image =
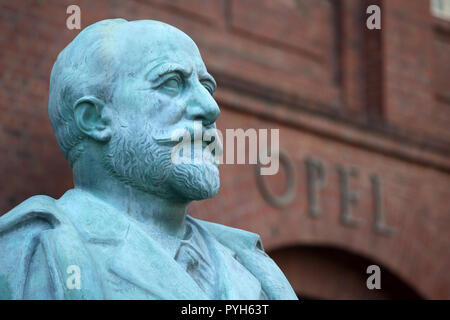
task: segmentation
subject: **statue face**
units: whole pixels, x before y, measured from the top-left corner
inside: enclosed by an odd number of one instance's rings
[[[104,156],[104,163],[110,171],[124,182],[146,192],[153,193],[165,198],[176,200],[200,200],[214,196],[217,192],[220,184],[218,166],[212,162],[199,161],[191,164],[174,164],[171,160],[171,151],[176,142],[171,142],[172,132],[180,128],[192,131],[195,121],[201,121],[204,130],[215,127],[215,121],[220,111],[211,93],[215,90],[215,81],[208,73],[195,43],[186,35],[176,28],[162,24],[141,22],[126,24],[114,36],[118,67],[120,71],[115,85],[113,101],[110,107],[114,111],[111,123],[112,137],[107,146],[107,150]]]

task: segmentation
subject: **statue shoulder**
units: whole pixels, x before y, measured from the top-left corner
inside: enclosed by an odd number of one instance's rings
[[[193,220],[204,228],[216,238],[219,242],[233,250],[236,248],[247,250],[253,250],[257,249],[263,251],[264,251],[261,239],[259,235],[255,233],[240,229],[231,227],[224,225],[202,220],[194,218],[192,218]]]
[[[28,231],[33,225],[41,227],[44,225],[51,227],[57,222],[59,214],[56,204],[56,200],[48,196],[42,195],[38,195],[29,198],[18,205],[0,217],[0,236],[10,231],[20,225],[26,225],[28,228],[24,228]]]
[[[40,195],[31,197],[0,217],[0,247],[2,251],[0,258],[0,299],[80,299],[101,297],[102,293],[89,255],[81,238],[71,222],[65,215],[63,211],[57,204],[57,200],[47,196]],[[65,285],[66,269],[72,265],[78,265],[85,270],[83,275],[87,283],[92,283],[95,290],[68,290]]]
[[[19,299],[23,297],[26,290],[27,274],[33,259],[41,259],[40,255],[36,253],[40,244],[40,235],[47,230],[52,229],[57,220],[56,216],[52,213],[56,212],[54,205],[55,199],[47,196],[34,196],[24,201],[2,216],[0,218],[0,246],[2,249],[2,254],[0,257],[0,299]],[[43,269],[44,266],[38,269]]]

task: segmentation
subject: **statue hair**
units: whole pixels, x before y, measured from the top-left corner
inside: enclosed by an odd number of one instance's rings
[[[72,166],[83,151],[82,142],[86,137],[78,128],[74,120],[74,103],[83,96],[92,95],[106,103],[111,102],[114,90],[114,84],[117,71],[112,42],[112,36],[116,27],[129,21],[122,19],[111,19],[100,21],[89,26],[82,30],[74,40],[63,50],[59,54],[53,66],[50,79],[48,113],[53,130],[60,148],[63,154]]]

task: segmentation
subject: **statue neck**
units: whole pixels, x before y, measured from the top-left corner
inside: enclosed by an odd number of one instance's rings
[[[133,218],[142,224],[149,232],[172,236],[178,238],[183,237],[186,227],[186,220],[187,208],[190,202],[177,202],[165,199],[150,193],[144,192],[126,184],[110,174],[97,159],[93,159],[83,155],[73,164],[74,183],[76,189],[80,189],[90,194],[111,205],[120,212]]]

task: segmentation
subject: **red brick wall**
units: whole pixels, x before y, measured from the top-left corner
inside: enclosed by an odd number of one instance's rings
[[[385,47],[386,55],[385,59],[386,83],[386,102],[388,106],[386,115],[389,122],[404,129],[416,132],[431,139],[436,139],[448,143],[450,136],[448,125],[450,118],[450,108],[445,106],[449,101],[449,93],[450,25],[431,16],[428,1],[414,1],[397,0],[393,1],[385,1]],[[447,102],[441,103],[445,96]]]
[[[258,232],[267,250],[273,253],[300,295],[328,298],[389,297],[389,292],[369,294],[355,282],[353,290],[342,281],[326,287],[328,272],[334,267],[313,262],[319,270],[316,274],[306,264],[298,265],[299,258],[287,247],[302,253],[307,248],[318,246],[339,249],[380,265],[424,298],[450,298],[449,249],[450,147],[450,105],[448,67],[450,63],[450,24],[430,16],[428,0],[374,1],[382,6],[382,29],[378,38],[365,29],[365,5],[371,1],[345,0],[186,0],[83,1],[29,0],[0,2],[0,165],[0,212],[5,212],[31,195],[43,193],[57,198],[72,185],[70,168],[59,151],[47,117],[48,81],[52,65],[58,53],[79,31],[66,29],[66,7],[71,4],[80,5],[82,28],[101,19],[119,17],[130,19],[156,19],[175,25],[190,35],[197,43],[209,69],[218,81],[219,87],[216,96],[222,110],[218,128],[280,128],[280,146],[291,159],[297,181],[294,200],[283,208],[271,206],[261,195],[253,165],[224,165],[221,172],[222,186],[218,196],[213,199],[191,205],[191,213],[195,216]],[[325,168],[326,182],[319,194],[320,216],[312,217],[308,212],[308,205],[305,161],[307,157],[320,160]],[[358,175],[349,179],[350,187],[361,195],[352,209],[352,215],[362,220],[359,226],[351,227],[340,222],[342,197],[337,167],[357,169]],[[375,203],[370,178],[374,174],[381,180],[382,206],[386,224],[397,230],[390,236],[373,231]],[[274,193],[283,193],[285,180],[282,171],[278,176],[264,178]],[[348,279],[360,279],[365,270],[347,270]],[[371,108],[380,108],[376,118],[370,115]],[[373,89],[380,95],[366,94]]]

